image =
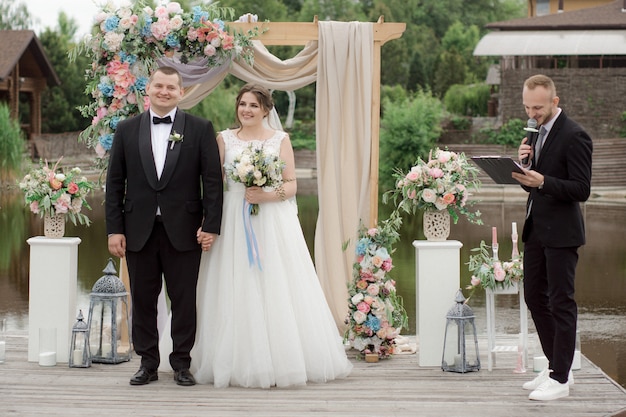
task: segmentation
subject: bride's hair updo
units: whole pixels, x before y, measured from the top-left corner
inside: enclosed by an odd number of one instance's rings
[[[260,105],[266,116],[267,116],[274,106],[274,103],[270,91],[264,87],[258,84],[247,84],[242,87],[237,96],[236,101],[235,113],[237,121],[241,127],[241,122],[238,115],[238,108],[243,95],[244,94],[249,92],[255,95]]]

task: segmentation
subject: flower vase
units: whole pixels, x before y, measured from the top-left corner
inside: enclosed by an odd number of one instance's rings
[[[429,241],[445,241],[449,237],[450,231],[450,223],[451,221],[449,212],[446,210],[425,210],[423,217],[423,229],[425,237]]]
[[[50,238],[60,238],[64,236],[65,230],[65,215],[56,213],[52,215],[48,214],[44,214],[44,236]]]

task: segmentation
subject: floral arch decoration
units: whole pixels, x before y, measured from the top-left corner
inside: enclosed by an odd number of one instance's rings
[[[98,157],[96,163],[99,168],[106,168],[106,155],[112,144],[115,130],[120,121],[133,116],[148,109],[149,101],[145,90],[149,75],[154,69],[169,62],[184,64],[191,63],[204,69],[227,67],[234,59],[242,59],[251,65],[253,58],[252,38],[257,35],[256,31],[230,31],[224,21],[232,21],[234,9],[214,6],[194,6],[190,12],[185,12],[177,1],[153,8],[138,3],[123,5],[117,8],[110,0],[95,16],[91,35],[87,36],[72,53],[83,53],[93,60],[86,72],[87,83],[86,92],[94,99],[90,104],[79,109],[84,117],[91,119],[91,125],[80,134],[79,139],[95,150]],[[256,19],[256,16],[247,15],[239,19]]]

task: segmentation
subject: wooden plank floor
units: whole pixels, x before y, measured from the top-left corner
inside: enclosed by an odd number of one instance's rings
[[[438,368],[419,368],[417,355],[398,355],[389,360],[373,364],[353,359],[354,370],[347,379],[286,389],[252,389],[234,388],[216,389],[210,385],[180,387],[175,384],[171,373],[160,373],[158,381],[145,386],[130,386],[128,380],[138,367],[138,359],[115,365],[96,364],[86,369],[69,368],[64,363],[51,368],[27,362],[27,334],[21,333],[7,336],[7,361],[0,365],[0,416],[228,416],[406,416],[569,416],[626,416],[626,391],[585,358],[581,370],[575,372],[575,384],[568,398],[547,402],[534,402],[527,399],[528,392],[521,388],[522,383],[536,376],[531,369],[525,374],[513,374],[515,356],[498,355],[498,366],[491,372],[487,371],[485,356],[482,371],[464,374],[445,372]]]

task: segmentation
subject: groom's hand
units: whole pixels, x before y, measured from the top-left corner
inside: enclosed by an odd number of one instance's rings
[[[108,248],[111,255],[121,258],[125,258],[126,243],[125,234],[112,234],[108,236]]]
[[[203,251],[207,251],[211,249],[212,245],[217,237],[217,235],[213,233],[204,232],[200,230],[198,230],[197,235],[197,240],[198,242],[201,246]]]

